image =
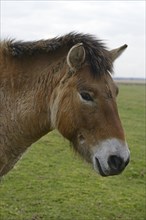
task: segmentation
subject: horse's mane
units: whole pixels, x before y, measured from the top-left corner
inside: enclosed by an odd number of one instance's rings
[[[51,39],[46,40],[32,41],[25,42],[21,41],[17,41],[13,40],[5,41],[5,50],[11,55],[15,57],[30,56],[32,56],[36,54],[49,53],[55,52],[64,47],[66,47],[69,49],[74,45],[78,43],[83,43],[86,53],[86,57],[87,61],[91,67],[93,73],[97,75],[98,75],[103,72],[108,72],[106,71],[112,72],[112,62],[106,47],[105,46],[102,41],[97,39],[93,36],[88,34],[81,34],[72,32],[68,34],[60,37],[56,37]]]

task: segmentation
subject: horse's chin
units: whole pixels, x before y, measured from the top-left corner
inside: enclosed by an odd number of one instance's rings
[[[82,145],[76,142],[72,142],[71,144],[76,154],[80,156],[81,158],[82,159],[86,161],[88,163],[93,164],[93,158],[92,160],[93,156],[92,153],[91,153],[86,145]]]

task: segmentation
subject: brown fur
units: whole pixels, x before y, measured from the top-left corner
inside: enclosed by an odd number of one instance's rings
[[[13,166],[27,148],[41,137],[55,128],[59,130],[61,134],[72,142],[76,151],[78,151],[87,161],[91,161],[90,154],[90,147],[97,142],[111,137],[115,137],[124,140],[124,134],[117,111],[116,100],[116,87],[109,73],[112,69],[112,64],[110,56],[108,52],[101,42],[89,35],[73,34],[74,33],[50,40],[34,42],[23,42],[6,41],[0,43],[0,134],[0,176],[6,174]],[[82,41],[86,51],[86,59],[80,70],[72,74],[66,62],[66,57],[69,50],[73,45]],[[81,103],[78,94],[83,90],[91,91],[94,95],[94,103],[92,106]],[[86,145],[79,146],[79,140],[83,135],[87,140]]]

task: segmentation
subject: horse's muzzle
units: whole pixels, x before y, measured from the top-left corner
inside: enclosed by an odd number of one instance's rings
[[[95,157],[96,164],[98,168],[98,170],[101,176],[117,175],[121,173],[125,168],[128,164],[130,160],[129,157],[125,163],[124,160],[121,158],[117,156],[113,155],[109,157],[108,162],[109,166],[108,173],[107,170],[104,174],[104,171],[103,171],[99,161],[98,158]]]
[[[102,142],[94,148],[93,163],[94,169],[102,176],[108,176],[120,174],[125,168],[128,164],[130,160],[130,152],[128,148],[127,144],[124,143],[116,139],[109,139],[107,140]]]

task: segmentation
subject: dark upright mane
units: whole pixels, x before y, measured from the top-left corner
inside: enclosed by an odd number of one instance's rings
[[[78,43],[83,43],[84,47],[86,51],[86,59],[90,66],[93,74],[98,75],[103,72],[106,73],[107,71],[112,72],[112,62],[108,52],[101,40],[97,40],[94,36],[87,34],[83,34],[69,33],[69,34],[59,37],[51,38],[53,39],[34,41],[30,42],[12,41],[8,42],[8,50],[11,55],[16,57],[20,57],[25,55],[30,56],[34,55],[35,54],[50,53],[56,51],[57,51],[65,46],[69,49],[74,45]]]

